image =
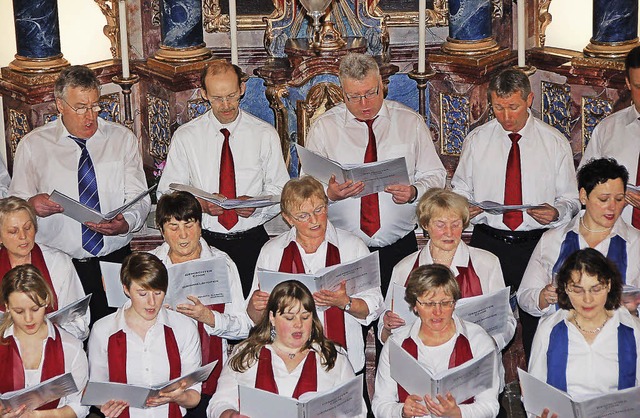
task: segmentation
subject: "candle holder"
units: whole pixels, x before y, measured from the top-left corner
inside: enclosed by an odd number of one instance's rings
[[[526,65],[523,67],[516,65],[514,65],[513,68],[518,69],[522,71],[529,77],[534,74],[537,70],[538,69],[534,66],[530,65]]]
[[[419,97],[419,112],[422,117],[426,119],[426,89],[428,80],[432,78],[436,73],[433,71],[418,72],[417,70],[413,70],[408,73],[408,77],[417,82]]]
[[[133,117],[131,107],[131,87],[139,81],[139,76],[135,74],[131,74],[129,78],[124,78],[121,76],[116,76],[112,77],[112,81],[117,84],[121,87],[124,98],[124,125],[128,128],[133,131]]]

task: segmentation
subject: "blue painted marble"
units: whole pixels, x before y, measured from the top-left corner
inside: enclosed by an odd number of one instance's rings
[[[417,87],[415,81],[410,79],[407,74],[400,73],[392,75],[389,79],[388,94],[386,98],[390,100],[394,100],[402,103],[417,112],[419,108],[419,100]],[[428,104],[428,97],[426,101]]]
[[[16,34],[17,55],[29,58],[35,58],[42,59],[56,56],[61,54],[57,0],[13,0],[15,30]]]
[[[201,0],[161,0],[161,36],[163,45],[174,48],[183,48],[199,46],[203,44],[202,4]]]
[[[449,17],[449,36],[455,40],[472,41],[488,38],[492,35],[491,20],[491,0],[448,0],[450,16]]]
[[[593,26],[592,28],[593,40],[599,42],[621,42],[635,39],[637,37],[638,19],[638,0],[593,0]]]
[[[262,79],[257,77],[250,77],[246,82],[246,89],[245,94],[240,104],[241,109],[248,112],[257,117],[275,126],[275,117],[273,111],[269,106],[269,103],[265,95],[266,88]]]

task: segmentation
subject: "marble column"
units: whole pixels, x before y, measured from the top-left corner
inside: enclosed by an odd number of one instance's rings
[[[611,59],[622,58],[634,47],[638,44],[638,0],[593,0],[593,13],[592,36],[589,44],[585,47],[584,52],[585,56],[591,57]]]
[[[202,0],[161,0],[160,10],[161,14],[161,42],[160,49],[155,53],[155,58],[159,60],[174,63],[185,63],[202,60],[211,57],[211,52],[205,46],[203,38],[202,7]]]
[[[447,53],[457,55],[476,55],[489,53],[500,49],[492,35],[492,27],[491,23],[492,15],[492,11],[491,0],[448,0],[449,12],[449,35],[446,42],[442,45],[442,50]]]
[[[57,0],[13,0],[14,17],[17,51],[15,58],[8,66],[13,70],[25,73],[38,73],[53,72],[69,65],[61,52],[57,4]]]

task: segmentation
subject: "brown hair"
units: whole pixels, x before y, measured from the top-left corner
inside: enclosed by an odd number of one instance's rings
[[[150,253],[140,252],[133,252],[125,258],[122,264],[120,275],[121,282],[128,290],[134,282],[143,288],[151,290],[160,290],[166,293],[168,285],[168,274],[165,265],[154,255]]]
[[[314,197],[322,201],[326,204],[328,203],[328,199],[325,193],[323,185],[313,177],[307,175],[300,178],[289,180],[285,185],[281,193],[281,199],[280,204],[282,212],[287,215],[292,215],[292,211],[298,208],[306,201]]]
[[[422,228],[426,229],[431,219],[438,214],[449,211],[458,215],[463,222],[463,229],[468,227],[470,217],[468,207],[468,200],[464,197],[450,190],[439,188],[431,188],[421,197],[417,205],[417,212],[419,223]]]
[[[21,198],[13,196],[9,196],[0,200],[0,226],[4,223],[5,217],[12,213],[23,210],[27,212],[28,215],[34,226],[36,233],[37,231],[37,217],[35,211],[31,205],[25,200]]]
[[[439,264],[433,264],[420,266],[411,273],[408,280],[405,293],[405,300],[409,305],[414,314],[417,299],[422,295],[433,292],[437,289],[442,289],[444,293],[451,296],[456,301],[461,298],[461,292],[458,284],[451,270],[446,266]]]
[[[239,88],[242,83],[244,74],[240,67],[236,65],[232,64],[228,61],[223,59],[217,59],[209,62],[203,69],[200,75],[200,85],[202,89],[206,92],[206,78],[209,76],[213,76],[225,73],[229,71],[236,73]]]
[[[200,204],[192,194],[184,191],[174,191],[174,192],[162,195],[158,201],[155,216],[156,225],[163,231],[165,223],[169,222],[173,218],[179,221],[194,221],[201,224],[202,218],[202,209]]]

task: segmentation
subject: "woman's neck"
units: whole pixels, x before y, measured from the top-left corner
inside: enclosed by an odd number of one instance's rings
[[[581,330],[595,330],[599,328],[601,329],[608,320],[613,316],[613,312],[603,309],[599,314],[592,318],[587,318],[581,315],[575,310],[573,310],[573,319],[578,323]]]
[[[31,253],[30,253],[25,256],[21,256],[10,253],[8,253],[8,257],[12,268],[18,266],[31,263]]]
[[[17,327],[14,324],[14,336],[20,343],[23,348],[27,345],[31,345],[35,347],[40,347],[40,343],[48,337],[48,328],[46,322],[43,322],[36,333],[32,334],[27,334],[23,332]]]
[[[418,336],[425,346],[438,346],[443,344],[450,340],[455,334],[456,330],[455,323],[452,318],[450,322],[446,327],[439,331],[435,331],[423,325],[420,329]]]
[[[173,251],[169,250],[168,254],[169,258],[173,264],[177,264],[198,259],[201,258],[202,246],[200,242],[197,248],[193,253],[188,255],[182,256],[173,252]]]
[[[589,247],[593,248],[595,247],[608,237],[613,227],[608,228],[604,228],[593,224],[589,218],[583,215],[580,219],[579,231]]]
[[[146,334],[151,327],[157,322],[157,316],[152,320],[147,320],[139,316],[134,310],[131,306],[129,308],[125,309],[124,314],[125,321],[130,328],[144,341]]]
[[[432,259],[435,263],[444,265],[450,267],[452,263],[456,250],[450,251],[445,251],[436,247],[431,242],[428,248]]]
[[[320,246],[324,241],[324,237],[318,238],[307,238],[296,235],[296,241],[304,250],[306,254],[311,254],[315,253]]]

